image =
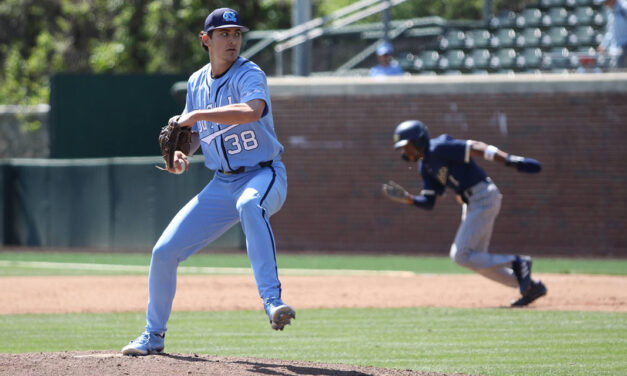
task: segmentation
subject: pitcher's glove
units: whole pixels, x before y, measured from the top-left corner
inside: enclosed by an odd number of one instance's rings
[[[385,182],[382,186],[382,190],[385,196],[391,200],[399,203],[408,204],[413,204],[413,196],[408,192],[400,185],[395,182],[390,180],[386,185]]]
[[[179,150],[186,155],[189,154],[191,146],[191,130],[187,127],[180,127],[177,121],[179,117],[177,117],[170,120],[168,124],[162,128],[159,137],[159,143],[162,155],[166,164],[166,168],[157,167],[162,170],[175,170],[174,161],[174,157],[175,151]]]
[[[530,158],[508,154],[504,165],[514,167],[520,172],[531,173],[537,173],[541,171],[541,164],[537,160]]]

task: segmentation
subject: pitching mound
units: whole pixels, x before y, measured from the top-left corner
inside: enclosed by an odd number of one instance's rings
[[[250,358],[225,357],[191,354],[166,354],[143,357],[130,357],[108,352],[66,352],[62,353],[0,354],[0,376],[29,375],[100,375],[125,375],[144,376],[167,375],[226,375],[231,376],[274,375],[289,376],[294,375],[357,376],[375,375],[400,376],[447,376],[451,375],[438,373],[353,366],[340,364],[330,364]]]

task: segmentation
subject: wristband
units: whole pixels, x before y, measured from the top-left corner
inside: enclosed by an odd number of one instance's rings
[[[485,159],[489,161],[493,161],[495,155],[499,150],[498,148],[492,145],[488,145],[485,149],[484,154],[484,159]]]

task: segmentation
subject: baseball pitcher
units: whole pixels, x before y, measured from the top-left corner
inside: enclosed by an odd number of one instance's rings
[[[257,287],[272,329],[281,330],[295,318],[295,310],[281,301],[281,284],[278,277],[275,241],[269,218],[283,206],[287,191],[286,171],[281,159],[283,147],[275,134],[270,96],[265,74],[256,64],[239,56],[243,32],[247,31],[235,9],[221,8],[215,10],[206,18],[203,31],[199,35],[203,48],[208,52],[210,63],[193,73],[188,81],[186,103],[183,113],[170,119],[170,125],[191,128],[191,143],[188,155],[176,148],[172,165],[166,161],[166,170],[172,173],[182,173],[189,165],[187,158],[200,148],[204,156],[206,167],[217,172],[209,184],[179,211],[164,231],[153,249],[149,275],[149,294],[145,331],[121,350],[124,355],[144,355],[163,351],[166,328],[175,294],[178,264],[213,241],[239,221],[245,234],[247,250]]]
[[[487,253],[495,220],[500,210],[502,196],[497,187],[481,168],[474,162],[473,157],[482,157],[487,160],[498,162],[526,173],[538,173],[541,169],[539,162],[533,159],[508,154],[494,146],[478,141],[456,139],[444,134],[430,140],[427,127],[419,120],[407,120],[397,126],[394,133],[394,148],[402,151],[402,158],[412,163],[417,162],[423,182],[422,192],[418,195],[412,195],[399,185],[391,181],[382,187],[384,195],[393,201],[430,210],[434,207],[437,195],[442,195],[447,187],[454,190],[463,204],[461,223],[450,250],[450,257],[457,263],[501,284],[519,289],[521,297],[510,303],[512,307],[526,306],[547,293],[547,289],[542,282],[531,279],[532,260],[529,256],[495,254]]]

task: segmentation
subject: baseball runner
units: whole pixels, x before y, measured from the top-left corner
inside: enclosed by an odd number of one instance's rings
[[[497,187],[481,168],[475,162],[473,157],[482,157],[489,161],[497,161],[525,173],[538,173],[541,169],[539,162],[533,159],[512,155],[479,141],[456,139],[444,134],[430,140],[427,127],[419,120],[407,120],[397,126],[394,133],[394,148],[402,150],[402,158],[413,163],[418,162],[419,169],[423,182],[421,195],[412,195],[399,185],[392,181],[382,186],[384,195],[393,201],[430,210],[434,207],[437,195],[442,195],[447,187],[452,188],[463,203],[462,219],[450,251],[450,257],[457,263],[501,284],[519,289],[522,297],[510,303],[512,307],[526,306],[547,293],[547,289],[542,282],[531,279],[532,260],[529,256],[494,254],[487,253],[495,220],[500,210],[502,196]]]
[[[238,12],[227,8],[213,10],[206,19],[200,37],[203,48],[208,52],[210,63],[193,73],[188,81],[186,104],[183,113],[170,119],[170,123],[192,128],[190,156],[200,147],[204,155],[206,168],[217,171],[209,184],[176,214],[154,246],[149,273],[149,293],[145,331],[121,350],[124,355],[145,355],[163,351],[166,328],[175,294],[178,264],[200,249],[213,241],[240,220],[246,239],[247,249],[258,291],[273,329],[281,330],[295,318],[295,310],[281,301],[281,284],[278,277],[275,242],[269,218],[280,209],[286,199],[287,187],[286,171],[281,159],[283,148],[275,134],[270,96],[265,74],[256,64],[239,56],[242,40],[242,32],[249,31],[241,22]],[[181,173],[174,168],[180,163],[185,170],[189,167],[188,156],[178,149],[174,156],[174,166],[165,165],[170,173]]]

